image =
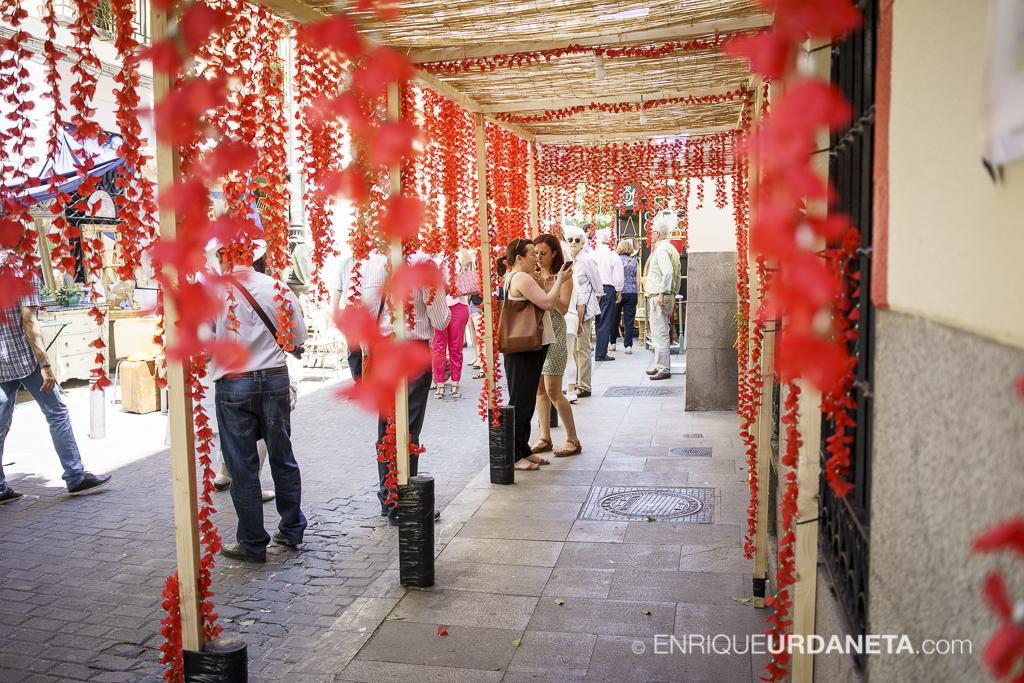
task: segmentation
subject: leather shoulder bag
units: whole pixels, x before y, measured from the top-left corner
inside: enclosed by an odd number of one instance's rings
[[[506,295],[499,319],[499,325],[498,346],[501,353],[518,353],[536,351],[542,349],[543,331],[543,319],[544,311],[528,300],[524,301],[512,300]],[[506,291],[511,283],[510,277],[506,285]]]

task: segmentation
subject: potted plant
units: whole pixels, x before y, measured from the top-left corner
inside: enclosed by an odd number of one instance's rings
[[[77,306],[83,295],[83,291],[78,286],[72,285],[62,285],[53,296],[59,306],[70,307]]]

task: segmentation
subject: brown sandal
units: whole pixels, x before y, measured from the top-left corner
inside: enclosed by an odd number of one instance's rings
[[[548,459],[540,457],[535,454],[530,455],[523,458],[538,465],[547,465],[551,463]]]
[[[522,459],[514,465],[514,470],[539,470],[541,466],[536,463],[529,461],[525,459]],[[520,467],[520,463],[525,461],[528,465]]]
[[[553,444],[551,440],[542,438],[531,448],[531,454],[535,454],[539,453],[548,452],[553,449]]]
[[[554,451],[553,454],[557,457],[563,457],[578,454],[582,452],[582,447],[580,441],[566,441],[570,444],[574,444],[574,447],[570,449],[562,448]]]

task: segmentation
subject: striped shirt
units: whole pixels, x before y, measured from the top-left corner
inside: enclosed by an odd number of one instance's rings
[[[374,315],[379,315],[379,328],[382,334],[390,336],[393,332],[393,317],[389,304],[381,305],[384,286],[388,272],[388,259],[381,254],[372,254],[367,260],[358,264],[362,275],[361,290],[362,305]],[[406,325],[407,339],[432,341],[435,330],[447,328],[451,317],[451,312],[447,303],[445,293],[440,290],[436,291],[428,307],[427,302],[432,294],[428,290],[416,290],[412,300],[412,325]],[[408,260],[411,265],[429,261],[430,257],[422,253],[417,253]]]
[[[22,324],[21,307],[38,307],[41,303],[39,278],[33,274],[31,281],[31,292],[14,305],[4,308],[0,314],[0,382],[4,382],[23,379],[34,372],[39,364]]]

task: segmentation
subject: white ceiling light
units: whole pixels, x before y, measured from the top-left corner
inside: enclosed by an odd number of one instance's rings
[[[604,65],[604,60],[603,55],[599,54],[595,54],[596,78],[600,80],[606,78],[606,71]]]
[[[647,16],[650,12],[649,8],[640,8],[638,9],[632,9],[619,12],[613,14],[601,15],[599,16],[599,20],[608,20],[612,21],[643,17]]]
[[[644,126],[647,122],[644,106],[643,108],[643,94],[640,95],[641,101],[641,105],[640,124]]]

